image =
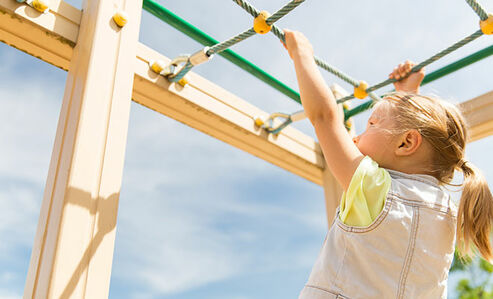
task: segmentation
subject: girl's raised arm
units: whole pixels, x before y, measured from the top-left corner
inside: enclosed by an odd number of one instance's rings
[[[307,38],[302,33],[284,29],[286,46],[290,56],[294,63],[295,69],[300,91],[301,100],[307,116],[314,127],[327,164],[329,168],[342,187],[346,190],[351,182],[352,177],[360,162],[364,157],[354,143],[343,124],[334,96],[324,81],[314,60],[312,47]]]

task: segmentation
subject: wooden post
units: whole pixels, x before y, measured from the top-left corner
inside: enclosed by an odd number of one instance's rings
[[[29,6],[10,0],[0,0],[0,40],[25,52],[65,70],[70,69],[59,123],[25,289],[24,298],[107,298],[114,240],[114,233],[128,120],[131,79],[129,68],[135,70],[134,99],[139,103],[272,163],[324,187],[328,222],[331,224],[342,190],[325,166],[319,145],[311,138],[290,127],[285,128],[277,137],[254,126],[253,117],[269,115],[195,74],[189,73],[192,82],[182,89],[150,71],[147,64],[150,59],[170,60],[140,43],[136,52],[138,30],[142,4],[140,0],[124,4],[123,0],[95,0],[84,4],[84,13],[61,0],[51,0],[50,12],[42,15]],[[472,129],[471,141],[492,135],[493,91],[459,105]],[[122,29],[116,27],[110,18],[120,5],[130,16],[129,24]]]
[[[134,66],[142,5],[142,1],[106,0],[86,0],[84,6],[78,38],[69,67],[64,97],[51,161],[23,298],[108,298],[113,253],[118,203],[121,182],[134,73]],[[127,25],[120,29],[111,18],[118,9],[123,9],[129,16]]]
[[[341,199],[342,193],[342,188],[336,180],[328,168],[326,167],[323,173],[323,182],[325,201],[326,211],[327,217],[327,221],[329,229],[332,225],[337,207],[338,207]]]

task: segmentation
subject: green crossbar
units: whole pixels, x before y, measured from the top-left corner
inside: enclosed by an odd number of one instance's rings
[[[173,13],[158,3],[152,0],[143,0],[143,9],[147,11],[198,42],[205,46],[211,46],[219,43],[218,41]],[[238,54],[228,49],[218,54],[225,58],[262,81],[271,86],[295,101],[301,104],[299,93],[275,78]],[[469,65],[492,55],[493,53],[493,45],[468,56],[432,72],[426,75],[421,85],[429,83]],[[347,119],[364,111],[371,107],[373,101],[368,101],[345,112],[345,118]]]
[[[178,16],[153,0],[143,0],[143,9],[147,11],[170,25],[179,31],[185,34],[201,44],[205,46],[211,46],[219,43],[219,42],[199,29]],[[257,66],[233,51],[228,49],[218,54],[259,79],[297,102],[301,104],[299,93],[261,69]]]
[[[465,67],[476,62],[493,55],[493,45],[483,49],[463,58],[434,71],[425,76],[421,84],[421,86],[436,80],[447,75]],[[370,108],[373,102],[374,101],[368,101],[364,103],[349,110],[345,113],[345,120],[364,111]]]

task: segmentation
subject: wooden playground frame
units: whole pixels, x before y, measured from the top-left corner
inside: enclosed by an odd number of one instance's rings
[[[119,0],[85,0],[83,12],[60,0],[52,1],[50,11],[44,14],[27,5],[11,0],[0,0],[0,40],[20,50],[68,71],[65,91],[27,278],[23,298],[108,298],[115,234],[118,204],[121,183],[131,99],[140,104],[179,121],[324,187],[328,215],[334,215],[337,200],[329,200],[340,196],[340,188],[325,166],[321,149],[316,141],[295,129],[288,126],[276,137],[253,125],[254,117],[268,114],[198,75],[191,73],[185,86],[169,82],[149,69],[148,61],[161,59],[166,63],[169,59],[138,42],[142,2]],[[493,91],[459,104],[471,127],[471,141],[493,134]],[[117,9],[124,9],[129,15],[129,23],[121,29],[111,19]]]

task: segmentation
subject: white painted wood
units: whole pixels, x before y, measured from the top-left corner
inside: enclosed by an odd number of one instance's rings
[[[118,203],[122,174],[133,80],[133,63],[135,59],[142,5],[142,1],[106,0],[90,0],[85,3],[77,43],[71,56],[64,97],[43,201],[23,298],[108,298]],[[118,6],[129,13],[129,23],[120,30],[111,19]],[[26,45],[33,51],[43,46],[38,39]],[[70,58],[54,55],[61,63]],[[48,36],[47,40],[53,42],[57,37]],[[65,34],[63,29],[59,31],[61,35]],[[59,27],[56,19],[54,27]]]
[[[253,125],[253,117],[260,116],[267,117],[268,113],[262,111],[195,74],[190,73],[191,83],[184,88],[175,84],[170,84],[163,78],[149,71],[146,64],[148,60],[159,59],[167,61],[169,59],[138,43],[134,65],[135,79],[133,91],[133,98],[143,105],[180,121],[201,131],[261,158],[318,184],[325,186],[326,198],[339,198],[340,191],[332,185],[334,181],[325,169],[321,151],[317,143],[311,138],[292,128],[288,127],[277,137],[265,133]],[[50,14],[41,14],[29,7],[11,0],[0,0],[0,35],[0,39],[6,43],[63,69],[68,69],[79,31],[81,12],[62,1],[52,2]],[[463,111],[470,126],[471,135],[470,142],[493,134],[492,92],[458,105]],[[66,114],[62,120],[68,124],[71,116],[68,111],[74,108],[64,105],[62,112]],[[42,223],[52,207],[43,206],[40,221]],[[328,221],[335,207],[332,199],[327,206]],[[65,146],[63,139],[57,140],[56,147]],[[73,127],[63,127],[58,130],[73,130]],[[53,186],[48,184],[47,192],[51,195],[50,190]],[[35,246],[41,246],[38,240]],[[32,256],[37,259],[35,252]]]
[[[189,84],[184,87],[178,84],[170,84],[168,80],[150,71],[147,65],[148,61],[161,60],[167,62],[169,59],[140,44],[138,52],[138,60],[135,66],[135,75],[133,100],[151,109],[171,117],[192,127],[292,172],[318,184],[322,183],[323,158],[319,145],[311,138],[291,127],[286,128],[277,136],[267,133],[262,129],[255,126],[254,119],[257,115],[267,118],[268,114],[207,80],[193,73],[189,73],[188,78]]]
[[[470,142],[484,138],[489,136],[493,134],[493,90],[487,93],[479,96],[467,101],[463,102],[458,105],[465,117],[469,127],[469,138],[468,142]]]
[[[262,111],[201,77],[191,73],[191,84],[184,88],[170,84],[163,78],[159,77],[148,69],[146,64],[149,60],[158,59],[169,61],[169,59],[140,44],[136,60],[136,78],[133,97],[140,103],[144,105],[185,123],[201,131],[268,161],[304,177],[318,184],[322,184],[322,175],[323,161],[318,143],[308,136],[292,128],[287,128],[277,137],[269,135],[254,126],[253,118],[257,116],[268,116],[267,112]],[[65,31],[59,30],[55,34],[53,29],[44,29],[47,34],[38,34],[38,27],[29,20],[19,15],[15,18],[6,18],[0,22],[0,28],[16,28],[23,25],[23,31],[26,36],[37,35],[40,39],[28,44],[19,44],[19,39],[11,41],[11,44],[29,53],[34,53],[45,44],[57,44],[61,47],[52,47],[53,55],[66,57],[68,53],[63,53],[63,40],[69,38],[59,34],[72,30],[70,35],[76,34],[77,30],[72,26],[65,25],[63,20],[68,18],[57,15],[56,23],[61,27],[68,26]],[[41,59],[67,69],[70,58],[65,59],[65,65],[50,57],[44,55]],[[12,0],[0,0],[0,7],[6,3]],[[182,101],[171,101],[176,95]],[[154,96],[154,92],[159,92],[159,97]],[[11,15],[16,13],[9,11]]]
[[[304,177],[318,184],[322,184],[323,159],[317,143],[311,138],[289,127],[284,130],[278,138],[263,135],[253,127],[249,117],[264,116],[268,114],[234,96],[206,80],[194,74],[190,74],[194,79],[188,88],[168,88],[164,78],[159,78],[144,67],[145,63],[154,57],[167,58],[140,44],[137,56],[135,60],[137,76],[142,84],[134,85],[134,96],[140,103],[185,123],[208,134],[249,152],[259,157]],[[73,47],[73,36],[77,36],[80,11],[63,2],[59,2],[52,7],[54,20],[50,17],[38,13],[30,8],[10,0],[0,0],[0,9],[7,14],[0,14],[0,38],[13,46],[40,58],[59,67],[67,68],[71,55],[71,44]],[[145,95],[150,92],[138,89],[143,87],[149,89],[155,88],[141,82],[154,83],[160,86],[158,90],[165,91],[157,102],[151,98],[145,99]],[[473,124],[471,130],[482,132],[474,135],[473,140],[487,136],[493,133],[487,121],[477,125],[477,130]],[[213,113],[211,119],[214,123],[209,122],[206,126],[202,121],[194,120],[191,115],[197,112],[192,110],[199,110],[204,114]],[[242,139],[234,136],[227,136],[231,130],[242,130],[247,128],[248,134],[254,133],[258,137]],[[168,93],[172,97],[176,94],[182,99],[183,103],[172,108],[167,106],[164,99]],[[206,100],[193,102],[189,95],[195,95],[202,92],[202,99],[209,97],[213,104],[206,105]],[[213,111],[213,107],[222,106],[231,110],[224,115],[221,109]],[[269,146],[265,146],[258,143],[259,135],[268,141]],[[474,120],[468,118],[469,122],[474,124]],[[225,123],[229,128],[221,128]],[[307,153],[301,149],[310,149]],[[52,45],[46,50],[45,45]],[[236,118],[237,114],[244,116]],[[46,22],[43,18],[51,20]]]
[[[45,14],[40,13],[33,8],[24,4],[8,0],[2,0],[0,3],[0,40],[29,54],[39,58],[67,71],[77,38],[81,15],[81,11],[60,0],[52,0],[50,4],[50,12]]]

